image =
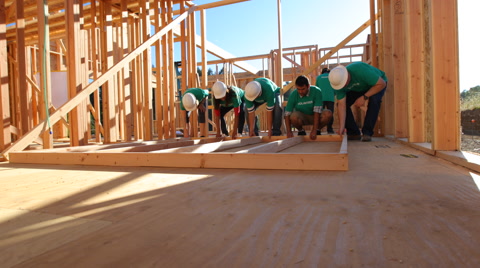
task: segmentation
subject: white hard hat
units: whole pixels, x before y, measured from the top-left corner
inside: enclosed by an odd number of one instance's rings
[[[226,96],[227,87],[223,82],[219,81],[217,81],[217,83],[216,81],[212,87],[212,90],[216,99],[220,99]]]
[[[245,88],[245,98],[250,101],[252,101],[256,99],[260,94],[262,90],[261,87],[260,83],[256,81],[252,81],[248,83]]]
[[[331,85],[333,89],[339,90],[346,86],[346,85],[348,78],[348,72],[345,66],[341,65],[338,65],[338,66],[331,70],[328,76]]]
[[[191,93],[187,93],[183,96],[182,101],[183,105],[186,110],[188,111],[192,111],[196,109],[198,105],[198,102],[194,95]]]

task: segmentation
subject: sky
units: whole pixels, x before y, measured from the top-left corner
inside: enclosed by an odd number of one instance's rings
[[[369,6],[371,0],[281,0],[282,32],[282,48],[319,44],[319,48],[326,47],[334,47],[370,18]],[[209,9],[206,11],[207,39],[223,49],[238,57],[265,54],[279,47],[278,33],[277,0],[252,0]],[[478,64],[480,60],[480,38],[478,34],[478,14],[480,10],[480,0],[458,0],[459,43],[460,71],[460,91],[480,85],[480,78]],[[349,44],[356,44],[365,43],[370,30],[369,27]],[[261,61],[247,61],[259,69],[262,69]],[[217,1],[213,0],[193,0],[198,5]],[[212,56],[208,57],[209,61],[216,58]]]

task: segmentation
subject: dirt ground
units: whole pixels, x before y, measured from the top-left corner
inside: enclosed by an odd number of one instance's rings
[[[467,135],[463,134],[462,137],[461,146],[461,150],[464,151],[470,152],[475,154],[480,155],[480,136],[471,135]]]

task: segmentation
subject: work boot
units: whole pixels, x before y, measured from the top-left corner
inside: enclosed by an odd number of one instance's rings
[[[335,134],[334,130],[332,129],[328,129],[327,132],[329,134]]]
[[[317,135],[321,135],[321,131],[317,129],[316,134]]]
[[[363,135],[362,139],[360,140],[363,142],[368,142],[372,141],[372,137],[369,135]]]
[[[296,135],[301,136],[305,136],[306,134],[305,130],[301,130],[297,132],[299,133]]]
[[[362,136],[360,135],[348,135],[347,138],[347,140],[361,140]]]

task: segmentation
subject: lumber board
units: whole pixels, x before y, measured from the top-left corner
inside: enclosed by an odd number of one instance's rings
[[[10,162],[17,163],[53,164],[72,165],[116,166],[142,166],[165,167],[190,168],[254,169],[283,170],[348,170],[348,154],[280,154],[276,153],[272,154],[267,153],[257,154],[208,153],[171,153],[167,154],[159,153],[140,153],[136,152],[128,153],[47,153],[36,154],[20,152],[12,152]]]
[[[381,20],[382,32],[380,36],[382,36],[383,46],[380,48],[383,49],[383,53],[379,54],[383,56],[383,61],[379,63],[382,67],[388,78],[388,87],[383,99],[384,105],[381,106],[383,111],[386,111],[386,107],[394,107],[394,94],[392,94],[394,87],[395,89],[394,68],[393,41],[394,40],[393,23],[393,8],[394,2],[382,0],[382,18]],[[384,133],[387,135],[394,135],[395,130],[394,121],[394,113],[390,112],[384,112],[384,118],[383,122],[384,126]]]
[[[305,137],[297,137],[299,136],[281,140],[273,141],[269,143],[258,146],[244,150],[239,151],[236,153],[275,153],[281,151],[285,149],[303,142],[304,138]]]
[[[0,60],[0,70],[0,119],[3,123],[0,129],[0,150],[3,150],[11,145],[10,118],[10,107],[8,90],[8,62],[6,59],[8,58],[7,51],[6,26],[6,14],[5,3],[3,0],[0,4]]]
[[[409,141],[414,143],[425,142],[426,140],[425,129],[425,93],[425,76],[423,71],[425,68],[424,26],[423,19],[424,14],[423,9],[423,3],[415,0],[407,0],[408,11],[407,44],[408,44],[407,53],[408,62],[410,71],[407,79],[409,94],[408,102],[410,103],[409,108],[408,124],[409,128]]]
[[[181,153],[179,152],[187,153],[185,152],[194,153],[207,153],[239,147],[262,142],[262,139],[259,137],[253,137],[246,139],[239,139],[221,142],[204,144],[199,145],[189,146],[178,148],[174,148],[165,150],[155,151],[151,153]]]
[[[395,136],[399,138],[403,138],[408,136],[408,86],[407,81],[408,77],[406,73],[410,73],[409,66],[407,63],[407,46],[406,39],[407,35],[406,30],[406,23],[407,23],[405,2],[401,1],[395,5],[393,21],[393,28],[395,35],[393,46],[394,76],[394,106],[396,107],[396,111],[394,114],[394,118]]]
[[[460,149],[460,124],[459,115],[460,111],[459,102],[459,62],[458,55],[459,51],[458,44],[457,0],[446,0],[442,1],[430,1],[432,18],[431,16],[432,38],[431,42],[432,48],[431,66],[434,66],[432,78],[433,90],[432,94],[433,98],[433,137],[432,144],[434,150],[439,150],[454,151]],[[451,38],[445,38],[446,35]]]

